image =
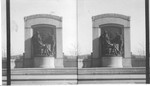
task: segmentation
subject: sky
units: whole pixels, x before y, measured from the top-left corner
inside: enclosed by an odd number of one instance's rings
[[[24,51],[24,17],[36,14],[49,14],[56,15],[62,17],[62,23],[63,31],[62,29],[63,37],[63,52],[66,54],[71,55],[69,54],[74,54],[74,52],[77,40],[76,35],[77,31],[76,33],[76,3],[75,5],[76,1],[74,0],[10,0],[11,2],[10,7],[11,5],[11,51],[12,55],[22,54]],[[6,32],[3,28],[3,38],[4,37],[6,33],[4,32]],[[4,0],[3,1],[2,7],[5,7],[4,5],[5,5]],[[3,25],[2,23],[2,27],[5,28],[6,28],[4,23]],[[7,42],[3,41],[3,45],[5,45],[6,43]],[[3,9],[2,8],[2,13],[5,13]],[[2,17],[4,21],[5,19],[5,17]],[[3,46],[4,51],[5,49],[5,47]],[[6,15],[4,14],[3,14],[3,16]]]
[[[93,51],[92,50],[92,18],[91,20],[92,16],[94,16],[109,13],[115,13],[122,14],[128,16],[130,16],[131,19],[130,24],[131,43],[131,52],[134,54],[146,54],[143,52],[145,49],[145,4],[144,0],[78,0],[78,42],[79,50],[77,50],[81,53],[85,53]]]
[[[75,55],[76,53],[77,47],[78,49],[78,54],[90,54],[92,51],[92,21],[91,17],[97,15],[108,13],[117,13],[129,16],[131,17],[130,26],[131,24],[130,32],[131,30],[131,52],[134,54],[143,54],[143,52],[145,48],[145,9],[144,0],[77,0],[79,1],[73,0],[11,0],[11,51],[12,55],[16,55],[24,53],[24,17],[27,16],[37,14],[50,14],[59,16],[63,19],[62,23],[63,31],[62,29],[63,37],[63,50],[64,54],[69,55]],[[6,45],[5,37],[6,33],[5,26],[5,0],[2,0],[2,38],[2,45],[3,53],[6,49],[5,45]]]

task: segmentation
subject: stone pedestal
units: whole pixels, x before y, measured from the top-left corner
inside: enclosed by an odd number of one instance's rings
[[[122,62],[122,57],[120,56],[114,56],[110,57],[102,57],[102,66],[105,67],[119,68],[122,68],[123,67]]]
[[[55,68],[55,67],[54,63],[55,59],[54,57],[35,57],[34,60],[34,67],[37,68]]]

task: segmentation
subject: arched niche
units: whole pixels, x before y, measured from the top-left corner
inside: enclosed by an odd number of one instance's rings
[[[33,56],[32,55],[32,46],[31,39],[33,35],[36,32],[34,31],[39,31],[41,34],[44,39],[47,35],[45,34],[49,34],[54,35],[55,40],[56,44],[56,48],[54,49],[56,49],[55,58],[55,67],[63,67],[63,60],[62,43],[62,18],[58,16],[47,14],[37,14],[35,15],[31,15],[24,18],[25,24],[25,52],[24,67],[31,67],[32,63]]]
[[[104,33],[104,31],[107,31],[108,32],[108,36],[109,36],[111,42],[113,42],[113,41],[117,34],[120,34],[123,42],[122,46],[123,45],[124,45],[124,32],[123,25],[118,24],[108,23],[109,24],[104,24],[99,26],[100,31],[99,35],[100,33],[100,35]],[[99,52],[100,50],[99,54],[100,58],[102,55],[102,51],[101,53],[102,49],[101,51],[102,48],[100,47],[104,45],[101,44],[101,40],[99,40]],[[121,52],[124,52],[124,47],[125,46],[122,47],[123,51]],[[123,57],[125,56],[123,55],[122,55]]]
[[[53,40],[48,40],[49,36],[52,36],[53,37],[54,45],[55,49],[54,47],[54,56],[56,59],[56,26],[48,24],[38,24],[36,25],[32,25],[31,27],[33,30],[33,34],[36,34],[36,32],[39,32],[40,35],[43,43],[46,44],[50,41],[51,41]],[[32,49],[32,56],[34,56],[33,51],[35,49]],[[32,43],[31,47],[32,45],[33,45]],[[32,47],[32,48],[33,48],[34,47]]]
[[[106,30],[109,32],[109,36],[111,37],[112,40],[115,36],[116,31],[117,32],[121,34],[123,38],[124,51],[124,55],[123,56],[125,59],[126,60],[130,59],[131,57],[130,40],[130,17],[128,16],[123,15],[119,14],[118,14],[108,13],[110,14],[105,14],[94,16],[92,17],[93,29],[93,58],[92,56],[93,62],[92,61],[93,65],[94,66],[100,66],[102,62],[101,63],[101,58],[102,54],[101,50],[100,46],[101,47],[99,39],[104,30]],[[129,61],[122,62],[126,65],[125,66],[127,65],[125,64],[130,64],[130,61]]]

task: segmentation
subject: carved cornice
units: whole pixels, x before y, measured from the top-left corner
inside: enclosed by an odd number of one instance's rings
[[[57,20],[61,22],[62,22],[62,17],[57,16],[49,14],[34,14],[36,15],[32,15],[24,17],[24,21],[27,21],[31,19],[40,18],[48,18]]]
[[[128,16],[124,16],[126,15],[112,13],[107,13],[109,14],[104,14],[93,16],[92,19],[94,21],[98,19],[105,18],[120,18],[125,20],[130,21],[130,17]]]

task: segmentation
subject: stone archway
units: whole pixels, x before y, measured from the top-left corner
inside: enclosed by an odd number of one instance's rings
[[[93,67],[97,67],[102,66],[102,50],[99,48],[97,47],[101,47],[99,40],[99,38],[101,35],[104,29],[107,30],[112,34],[113,34],[111,37],[113,38],[114,33],[115,31],[116,33],[116,30],[121,31],[118,33],[122,33],[124,44],[124,50],[123,48],[124,53],[123,58],[124,56],[122,63],[124,67],[131,67],[131,59],[130,42],[130,17],[128,16],[123,15],[119,14],[115,14],[111,13],[109,14],[105,14],[94,16],[92,17],[93,25],[93,55],[92,60],[93,58],[92,63]],[[111,29],[108,30],[108,28],[111,28],[114,30],[112,32]]]
[[[39,31],[43,38],[47,37],[46,36],[45,34],[54,35],[55,43],[56,43],[55,54],[54,64],[56,68],[64,67],[63,66],[63,60],[62,43],[62,18],[60,17],[48,14],[38,14],[34,15],[28,16],[24,18],[25,24],[25,52],[24,63],[24,67],[31,67],[33,64],[33,58],[34,58],[32,54],[32,41],[31,39],[36,31]]]

